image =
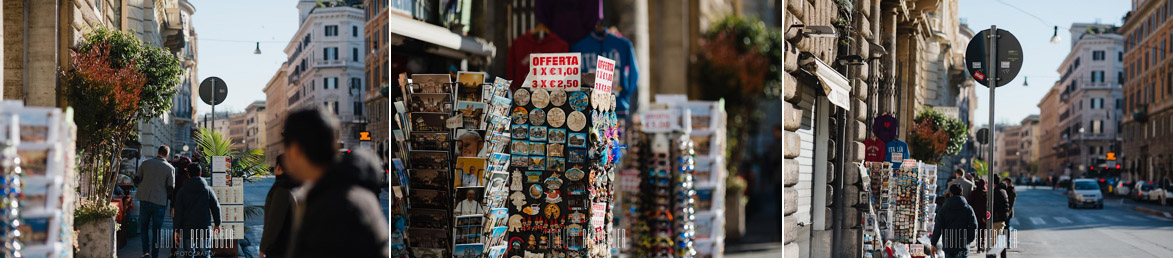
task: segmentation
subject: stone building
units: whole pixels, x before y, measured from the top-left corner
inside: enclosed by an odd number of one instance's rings
[[[150,1],[146,0],[83,0],[49,1],[20,1],[7,0],[2,3],[4,54],[3,98],[23,100],[28,106],[50,106],[63,107],[68,105],[63,88],[58,79],[57,71],[69,69],[70,63],[70,50],[83,40],[84,34],[92,28],[103,27],[127,32],[134,31],[134,35],[148,45],[167,48],[178,56],[185,73],[177,88],[177,95],[172,99],[173,109],[158,117],[139,122],[139,140],[143,149],[154,149],[161,145],[170,145],[178,150],[184,145],[194,145],[191,135],[195,110],[192,79],[196,78],[197,51],[196,38],[190,17],[195,11],[194,5],[185,0]]]
[[[1124,75],[1123,70],[1123,39],[1114,26],[1083,23],[1074,23],[1071,27],[1072,48],[1067,57],[1057,69],[1061,75],[1056,91],[1058,95],[1059,108],[1042,112],[1055,112],[1059,113],[1057,127],[1059,136],[1057,154],[1064,171],[1071,169],[1073,178],[1080,176],[1091,167],[1102,167],[1107,153],[1121,148],[1118,134],[1123,116],[1122,89]]]
[[[283,147],[281,133],[283,129],[285,115],[287,108],[287,98],[286,91],[290,86],[286,81],[286,71],[288,68],[288,63],[282,63],[282,66],[274,74],[263,90],[266,96],[266,108],[264,112],[264,118],[266,121],[264,128],[265,139],[264,146],[266,162],[269,166],[275,166],[277,163],[277,156],[283,154]]]
[[[961,64],[964,46],[972,33],[957,19],[957,1],[902,1],[870,0],[856,1],[787,1],[783,21],[786,30],[785,85],[783,111],[785,152],[784,197],[785,257],[859,257],[862,253],[862,233],[859,229],[862,213],[853,207],[859,200],[860,190],[855,184],[861,179],[854,162],[862,162],[864,157],[862,141],[870,135],[872,118],[884,113],[892,114],[900,121],[898,139],[906,139],[913,118],[924,106],[941,107],[960,118],[971,116],[976,103]],[[835,34],[828,38],[817,37],[827,31],[816,26],[835,27]]]
[[[1061,83],[1057,81],[1037,105],[1040,109],[1037,138],[1037,151],[1038,168],[1035,176],[1042,178],[1047,178],[1051,176],[1057,176],[1064,171],[1060,156],[1060,151],[1057,147],[1061,138],[1060,131],[1064,130],[1059,125],[1059,111],[1062,107],[1059,97],[1062,88],[1060,87]]]
[[[126,14],[122,11],[126,8],[116,0],[85,0],[39,1],[35,4],[21,0],[4,0],[2,4],[4,68],[3,83],[3,99],[22,100],[29,106],[47,106],[62,107],[67,105],[56,71],[70,68],[70,48],[77,45],[89,27],[105,27],[123,30]]]
[[[122,31],[131,32],[146,44],[155,47],[165,47],[176,53],[184,72],[176,89],[176,93],[172,100],[172,109],[163,115],[139,122],[139,141],[142,145],[142,150],[152,150],[163,145],[171,146],[174,154],[180,154],[185,144],[192,150],[196,145],[193,135],[194,126],[193,117],[196,111],[198,96],[198,82],[197,71],[198,57],[196,37],[191,21],[191,15],[196,11],[193,5],[185,0],[155,1],[141,0],[132,0],[121,3],[126,11],[122,13]]]
[[[289,57],[286,73],[288,87],[286,91],[286,112],[306,108],[320,108],[337,116],[341,125],[338,137],[342,149],[359,148],[359,133],[365,129],[366,121],[363,104],[365,92],[363,88],[365,58],[363,30],[365,23],[364,14],[361,3],[356,1],[346,1],[321,5],[314,1],[304,0],[298,2],[300,27],[284,50]]]
[[[1002,134],[997,137],[998,142],[996,152],[997,157],[994,171],[998,173],[1009,173],[1009,175],[1015,177],[1032,174],[1033,170],[1032,164],[1035,164],[1037,148],[1036,147],[1039,116],[1032,114],[1023,119],[1019,125],[1009,126],[1005,126]]]
[[[259,100],[252,103],[246,107],[243,120],[245,120],[244,135],[242,142],[244,146],[243,150],[247,151],[255,149],[265,150],[268,145],[265,132],[267,121],[266,103],[265,100]]]
[[[1166,26],[1170,13],[1162,10],[1173,8],[1173,1],[1161,0],[1146,1],[1132,0],[1132,10],[1124,17],[1124,24],[1117,30],[1123,36],[1124,46],[1124,78],[1123,95],[1126,102],[1123,120],[1124,134],[1123,149],[1119,155],[1126,173],[1121,176],[1134,180],[1148,180],[1153,181],[1169,178],[1170,167],[1173,167],[1173,145],[1167,143],[1173,140],[1173,98],[1173,70],[1171,70],[1168,49],[1172,27]]]
[[[386,158],[389,154],[389,122],[389,96],[388,92],[390,83],[389,67],[388,16],[388,0],[366,0],[364,2],[366,18],[364,29],[366,46],[365,69],[366,83],[362,86],[365,93],[364,105],[366,105],[367,119],[366,131],[370,133],[370,149],[374,151],[387,162]]]

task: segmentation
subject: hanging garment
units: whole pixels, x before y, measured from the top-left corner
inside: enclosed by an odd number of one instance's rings
[[[898,139],[894,139],[886,143],[886,150],[885,161],[892,163],[894,169],[899,169],[902,164],[903,160],[910,158],[911,153],[906,143]]]
[[[553,32],[569,42],[575,42],[587,36],[595,27],[603,17],[602,0],[537,0],[534,4],[534,15],[537,21],[546,25]]]
[[[875,118],[873,124],[873,134],[877,137],[884,142],[889,142],[896,138],[898,131],[899,121],[894,117],[890,115],[886,114]]]
[[[511,86],[511,92],[522,86],[529,71],[529,55],[535,53],[561,53],[568,52],[568,44],[555,34],[547,33],[544,39],[540,39],[532,33],[529,33],[516,39],[512,42],[507,55],[507,66],[506,77],[512,81]]]
[[[871,137],[863,141],[865,148],[865,161],[872,162],[882,162],[886,156],[886,147],[884,142],[875,137]]]
[[[621,114],[626,115],[630,107],[630,98],[637,90],[639,69],[635,59],[635,53],[631,41],[605,32],[601,33],[593,32],[586,37],[574,44],[571,49],[572,52],[580,52],[583,56],[583,74],[595,72],[599,55],[615,61],[616,78],[613,82],[613,91],[617,91],[616,110]]]

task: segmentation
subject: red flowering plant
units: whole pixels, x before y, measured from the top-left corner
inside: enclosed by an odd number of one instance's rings
[[[77,125],[78,168],[81,179],[79,193],[82,202],[79,207],[100,207],[108,204],[118,175],[123,147],[137,136],[137,126],[139,121],[156,117],[170,109],[176,86],[183,71],[179,66],[178,58],[161,48],[147,46],[129,33],[103,28],[99,28],[85,35],[85,40],[71,52],[71,63],[68,70],[61,71],[60,76],[63,82],[69,105],[75,110],[74,121]]]
[[[968,127],[958,119],[947,116],[930,108],[926,108],[914,118],[914,123],[908,142],[913,158],[929,163],[937,163],[944,157],[956,154],[960,151],[968,137]]]

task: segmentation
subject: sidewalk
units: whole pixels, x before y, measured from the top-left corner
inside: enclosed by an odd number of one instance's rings
[[[264,207],[265,203],[265,198],[275,179],[271,177],[259,178],[254,182],[245,184],[244,188],[245,194],[245,206],[255,206]],[[261,237],[263,232],[264,216],[263,210],[259,214],[251,217],[245,221],[246,230],[245,235],[246,239],[252,242],[250,246],[243,248],[248,256],[254,257],[258,257]],[[141,239],[142,235],[127,238],[127,245],[117,250],[118,258],[135,258],[142,257]],[[385,216],[389,215],[389,192],[384,188],[379,195],[380,203]],[[165,229],[170,229],[172,224],[170,216],[165,216],[164,222],[162,227]],[[170,254],[170,249],[161,249],[162,253]],[[134,211],[131,216],[137,216],[137,211]],[[243,258],[246,254],[239,254]]]
[[[1104,201],[1113,201],[1120,202],[1121,205],[1138,212],[1168,219],[1173,221],[1173,206],[1163,206],[1158,203],[1146,202],[1137,202],[1133,200],[1120,198],[1107,200]]]

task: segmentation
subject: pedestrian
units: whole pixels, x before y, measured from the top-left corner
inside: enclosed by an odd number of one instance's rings
[[[139,222],[141,226],[143,257],[160,257],[158,240],[162,238],[162,224],[167,205],[174,188],[175,168],[166,160],[169,155],[169,146],[159,146],[155,157],[144,161],[139,167],[135,177],[135,182],[138,188],[135,198],[139,200]]]
[[[956,177],[949,181],[947,185],[955,185],[955,184],[960,186],[962,190],[962,196],[968,196],[974,187],[974,182],[961,175],[965,174],[964,169],[959,168],[953,172],[953,177]]]
[[[990,197],[993,198],[993,205],[990,209],[992,213],[992,227],[993,231],[989,232],[987,241],[993,242],[995,236],[1000,234],[1005,227],[1010,216],[1010,207],[1009,198],[1005,187],[1002,181],[1009,181],[1009,178],[1005,178],[1001,181],[994,181],[998,184]]]
[[[379,158],[368,151],[360,149],[348,153],[339,159],[338,150],[338,140],[339,122],[334,116],[317,109],[305,109],[287,115],[282,134],[284,150],[283,166],[291,176],[305,184],[293,194],[303,204],[296,207],[292,237],[288,253],[289,257],[388,257],[389,246],[387,217],[383,214],[377,194],[380,190],[379,179]]]
[[[978,227],[977,222],[973,208],[967,203],[966,198],[962,197],[962,189],[960,185],[950,185],[949,184],[945,204],[939,208],[935,217],[936,221],[931,235],[932,253],[936,254],[939,249],[944,252],[946,258],[951,258],[958,257],[962,258],[967,257],[968,251],[968,244],[975,240]]]
[[[189,178],[179,190],[175,198],[173,227],[180,231],[174,233],[174,237],[182,240],[178,246],[185,250],[179,256],[200,257],[210,257],[208,238],[212,233],[220,231],[221,221],[220,205],[217,198],[212,189],[200,175],[202,170],[199,164],[189,164],[186,170]]]
[[[191,162],[190,158],[178,156],[171,163],[176,170],[175,173],[175,187],[169,194],[169,199],[170,203],[174,204],[176,195],[180,190],[184,184],[184,180],[188,178],[186,171],[187,167]],[[170,216],[174,221],[175,213],[175,208],[173,204],[170,210]],[[178,248],[171,248],[170,253],[171,257],[175,257],[178,250]]]
[[[293,195],[293,190],[301,185],[299,181],[292,178],[281,165],[285,155],[278,155],[276,165],[273,169],[275,180],[266,197],[265,206],[265,214],[262,237],[260,245],[260,257],[270,257],[275,258],[286,257],[292,231],[293,213],[296,209],[297,203]]]
[[[1007,220],[1008,221],[1014,217],[1015,206],[1017,194],[1016,191],[1016,187],[1008,180],[1003,180],[1005,190],[1007,194],[1009,206],[1009,216]]]
[[[985,229],[990,215],[987,208],[987,194],[986,181],[980,178],[975,180],[976,188],[966,197],[967,201],[971,206],[977,218],[979,228]],[[979,249],[984,249],[984,241],[979,241]]]
[[[186,170],[191,162],[190,158],[184,157],[180,157],[171,163],[175,169],[175,186],[179,186],[174,188],[169,196],[170,203],[174,203],[175,199],[175,195],[184,184],[185,180],[188,178]],[[171,216],[174,217],[173,211],[172,212]],[[174,206],[170,209],[174,210]]]

